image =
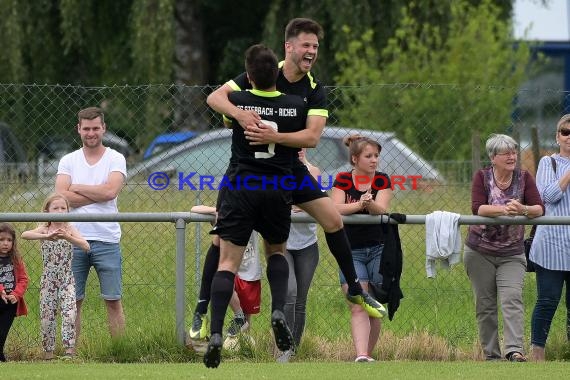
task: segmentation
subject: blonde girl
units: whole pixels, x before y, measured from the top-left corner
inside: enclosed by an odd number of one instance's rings
[[[65,358],[72,358],[75,353],[75,344],[76,338],[75,323],[77,311],[76,306],[75,283],[71,267],[74,245],[86,251],[90,250],[89,244],[81,235],[77,229],[67,222],[46,222],[41,224],[36,228],[22,233],[22,238],[29,240],[40,240],[43,263],[43,271],[40,284],[40,310],[42,343],[45,359],[49,360],[54,358],[57,323],[56,317],[58,309],[61,310],[61,331],[63,346],[65,350]],[[69,213],[69,202],[63,195],[55,193],[51,195],[45,200],[42,211],[48,213]]]

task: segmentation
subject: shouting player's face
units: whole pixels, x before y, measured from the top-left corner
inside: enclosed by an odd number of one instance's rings
[[[316,61],[318,56],[318,49],[319,45],[318,38],[315,34],[302,32],[297,36],[291,39],[285,43],[286,53],[286,59],[295,65],[299,73],[305,74],[309,72]]]

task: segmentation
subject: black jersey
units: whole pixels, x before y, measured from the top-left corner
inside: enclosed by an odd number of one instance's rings
[[[282,70],[283,60],[279,64],[279,73],[276,84],[277,90],[285,94],[300,96],[307,105],[307,116],[314,115],[328,117],[326,94],[325,90],[321,83],[314,76],[310,71],[297,82],[289,82],[285,77]],[[226,83],[235,91],[251,89],[252,87],[248,80],[245,72]]]
[[[292,174],[291,163],[295,158],[298,162],[297,149],[277,144],[259,145],[250,145],[244,134],[244,130],[236,120],[232,120],[233,127],[232,140],[232,155],[230,162],[235,162],[233,169],[230,168],[229,179],[233,182],[238,175],[242,178],[246,176],[284,176]],[[306,121],[306,105],[300,97],[291,95],[286,95],[277,91],[269,92],[252,89],[245,91],[235,91],[229,94],[229,100],[240,109],[249,110],[254,110],[261,116],[263,123],[277,129],[281,133],[290,133],[304,129]]]
[[[383,243],[383,236],[382,229],[380,224],[348,224],[344,226],[352,248],[358,248],[369,247]],[[360,197],[366,192],[357,190],[352,172],[341,172],[336,177],[333,186],[345,192],[345,203],[347,204],[360,202]],[[387,174],[380,172],[376,172],[371,185],[371,192],[373,199],[376,199],[378,191],[391,188],[391,183],[390,178]],[[361,210],[356,214],[368,214],[368,210]]]
[[[321,83],[309,72],[296,82],[289,82],[284,75],[282,69],[284,61],[279,62],[279,73],[277,78],[276,87],[278,91],[290,95],[295,95],[301,97],[306,104],[307,116],[319,116],[328,117],[326,94],[325,90]],[[226,83],[235,91],[250,89],[251,85],[248,80],[245,72]],[[291,164],[294,166],[304,166],[296,156]],[[297,152],[301,149],[297,147]]]

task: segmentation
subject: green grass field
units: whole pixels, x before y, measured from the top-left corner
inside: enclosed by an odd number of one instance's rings
[[[552,380],[568,378],[568,364],[559,362],[540,363],[521,363],[447,362],[427,362],[396,361],[392,362],[360,363],[311,362],[282,364],[270,363],[222,363],[218,369],[208,369],[200,364],[173,364],[169,363],[147,364],[35,363],[7,363],[2,365],[2,379],[75,379],[79,378],[100,379],[186,379],[313,379],[317,378],[328,379],[389,379],[393,380],[424,379],[452,380],[459,379],[498,379],[502,378],[525,379],[547,378]]]

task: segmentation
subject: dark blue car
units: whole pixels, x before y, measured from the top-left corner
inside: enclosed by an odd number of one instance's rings
[[[181,143],[191,139],[198,135],[198,133],[190,131],[181,131],[183,132],[178,132],[162,134],[156,137],[151,143],[144,153],[143,159],[146,159],[175,145],[177,145]]]

